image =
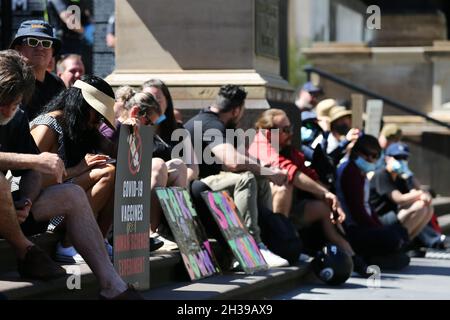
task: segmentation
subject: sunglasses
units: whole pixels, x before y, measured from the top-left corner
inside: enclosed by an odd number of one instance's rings
[[[35,47],[39,46],[37,45],[41,45],[43,48],[48,49],[52,48],[53,44],[53,42],[52,40],[40,39],[30,37],[23,39],[23,43],[30,47],[36,48]]]

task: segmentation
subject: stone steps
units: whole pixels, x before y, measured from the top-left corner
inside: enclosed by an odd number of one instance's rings
[[[282,288],[293,283],[299,284],[303,276],[307,274],[309,269],[307,264],[277,269],[273,269],[251,275],[247,275],[242,272],[226,273],[194,282],[190,281],[178,251],[164,252],[158,251],[150,255],[150,277],[151,289],[143,293],[145,298],[153,300],[204,299],[235,299],[262,298],[275,288]],[[98,298],[99,287],[95,276],[86,264],[77,265],[81,274],[81,290],[69,290],[67,286],[67,278],[62,278],[46,282],[42,281],[32,281],[20,278],[16,270],[16,260],[13,252],[5,240],[0,240],[0,293],[12,300],[73,300],[78,299],[93,300]],[[44,234],[31,239],[50,253],[59,239],[59,235],[51,234]],[[62,265],[69,273],[73,273],[70,265]]]

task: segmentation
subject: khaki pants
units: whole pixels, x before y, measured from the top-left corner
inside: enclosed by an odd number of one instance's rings
[[[236,173],[226,172],[221,172],[220,174],[207,177],[201,180],[203,182],[214,191],[227,191],[233,199],[244,223],[254,238],[257,243],[261,243],[260,230],[258,223],[258,205],[264,206],[271,210],[272,208],[272,196],[269,181],[265,178],[261,177],[257,177],[251,172]]]

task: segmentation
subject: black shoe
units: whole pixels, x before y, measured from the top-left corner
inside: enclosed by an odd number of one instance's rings
[[[355,272],[362,277],[367,279],[368,278],[373,274],[367,272],[368,266],[362,257],[357,255],[355,255],[352,257],[353,263],[353,271]]]
[[[164,245],[164,242],[156,238],[157,237],[153,238],[151,236],[150,241],[150,252],[156,251]]]
[[[397,253],[381,256],[373,256],[368,259],[368,263],[371,265],[375,265],[379,266],[383,270],[388,270],[397,271],[402,269],[408,266],[411,260],[409,256],[402,252]]]
[[[100,293],[99,297],[99,300],[145,300],[141,294],[131,285],[128,285],[128,289],[120,294],[112,298],[107,298],[103,296]]]
[[[57,278],[62,277],[66,275],[65,269],[60,266],[49,257],[43,250],[36,246],[30,246],[27,250],[27,252],[24,259],[18,261],[18,271],[21,277],[24,278],[40,280],[48,280]]]

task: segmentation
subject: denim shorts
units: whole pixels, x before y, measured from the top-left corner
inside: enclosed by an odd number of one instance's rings
[[[386,226],[393,225],[399,222],[397,215],[397,213],[393,211],[390,211],[385,214],[381,216],[379,216],[379,220],[383,223],[382,224]]]

